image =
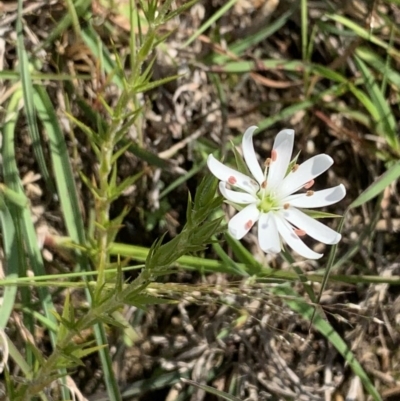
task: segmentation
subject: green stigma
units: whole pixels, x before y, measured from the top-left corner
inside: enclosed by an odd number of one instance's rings
[[[258,204],[258,208],[261,212],[266,213],[270,212],[270,211],[278,208],[280,206],[279,205],[276,199],[270,194],[268,194],[261,198],[261,202]]]

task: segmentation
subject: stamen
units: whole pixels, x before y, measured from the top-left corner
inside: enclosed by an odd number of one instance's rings
[[[276,161],[277,159],[277,152],[274,148],[271,153],[271,157],[272,161]]]
[[[311,180],[304,185],[305,190],[306,189],[309,189],[310,188],[314,185],[315,181],[313,179]]]
[[[232,185],[235,185],[237,181],[235,177],[231,176],[228,178],[228,183]]]
[[[272,160],[271,158],[267,158],[264,163],[264,164],[265,167],[269,167],[272,161]]]
[[[299,166],[299,164],[295,164],[292,168],[292,172],[296,172],[298,170]]]
[[[263,181],[262,185],[261,183],[261,188],[265,189],[267,186],[267,181]]]
[[[295,234],[300,237],[303,236],[307,235],[306,234],[306,232],[304,230],[295,228],[294,231]]]
[[[290,204],[289,203],[285,203],[283,206],[283,207],[286,211],[290,206]]]
[[[250,221],[247,221],[245,225],[245,229],[249,230],[253,225],[254,224],[252,220],[248,220]]]
[[[309,189],[306,193],[306,197],[307,195],[308,197],[313,195],[314,193],[314,191],[310,190]]]

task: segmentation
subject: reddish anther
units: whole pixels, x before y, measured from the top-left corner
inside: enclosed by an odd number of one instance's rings
[[[289,203],[285,203],[283,206],[283,207],[286,211],[290,206],[290,204]]]
[[[296,172],[298,170],[299,166],[299,164],[295,164],[292,168],[292,172]]]
[[[246,222],[245,227],[248,231],[253,225],[253,222],[254,221],[250,220]]]
[[[300,229],[294,229],[294,232],[297,236],[302,237],[300,236],[305,236],[306,234],[306,232],[304,230]]]
[[[271,153],[271,159],[272,161],[276,161],[277,159],[277,152],[274,148]]]
[[[235,185],[237,181],[235,177],[231,176],[228,178],[228,183],[232,185]]]
[[[313,180],[311,180],[305,184],[304,187],[306,189],[308,189],[312,187],[313,186],[315,181]]]
[[[261,185],[261,188],[265,189],[267,186],[267,181],[263,181]]]

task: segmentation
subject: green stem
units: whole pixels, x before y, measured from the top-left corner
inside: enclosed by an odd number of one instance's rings
[[[104,302],[100,302],[99,305],[89,310],[87,314],[80,320],[76,322],[73,330],[69,330],[63,339],[59,342],[51,355],[38,371],[35,376],[22,395],[21,400],[30,400],[36,395],[43,391],[53,380],[52,375],[57,369],[57,363],[63,358],[62,355],[63,351],[73,342],[73,338],[79,333],[93,326],[99,321],[99,317],[108,315],[120,307],[124,306],[124,297],[128,297],[142,288],[144,284],[143,276],[139,275],[139,277],[130,285],[125,289],[123,294],[114,293],[109,299]]]

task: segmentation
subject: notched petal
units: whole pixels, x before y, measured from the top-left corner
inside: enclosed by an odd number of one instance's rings
[[[265,214],[266,213],[261,214],[258,224],[258,238],[260,247],[264,252],[269,253],[276,254],[281,252],[281,242],[276,223],[274,218],[274,214],[272,212]]]
[[[250,204],[243,209],[238,213],[229,221],[228,226],[229,233],[236,239],[240,240],[246,235],[254,224],[259,220],[260,212],[255,204]]]
[[[291,195],[285,198],[284,201],[290,204],[291,206],[301,208],[315,208],[327,206],[336,203],[340,201],[344,198],[346,194],[346,190],[343,184],[338,185],[338,186],[319,191],[314,191],[312,194],[306,193]]]
[[[275,139],[269,165],[268,177],[268,181],[271,188],[275,188],[279,186],[284,178],[290,163],[292,153],[293,149],[294,137],[294,130],[290,129],[286,129],[279,132]]]
[[[325,244],[333,245],[338,243],[341,239],[341,235],[327,226],[297,209],[292,207],[282,212],[283,217],[287,219],[291,223],[303,231],[308,235],[314,239]]]
[[[295,172],[291,171],[283,180],[281,185],[278,189],[280,197],[285,197],[296,192],[303,187],[312,180],[320,175],[328,169],[333,163],[333,159],[329,156],[325,154],[321,154],[313,157],[302,163],[299,167]]]
[[[265,178],[262,170],[258,162],[256,154],[254,150],[253,141],[253,133],[259,128],[256,126],[250,126],[246,131],[243,136],[242,143],[242,148],[244,159],[251,173],[258,183],[260,186]]]
[[[221,181],[228,183],[249,193],[254,194],[258,191],[259,187],[257,183],[250,177],[227,166],[217,160],[211,153],[208,157],[207,162],[208,167],[213,175],[217,177]]]
[[[293,227],[287,222],[283,216],[276,214],[276,221],[278,230],[284,242],[291,248],[300,255],[307,259],[319,259],[324,255],[315,252],[307,246],[295,232]]]
[[[257,202],[257,197],[248,193],[241,192],[230,190],[226,188],[226,184],[224,182],[220,182],[219,184],[219,188],[222,195],[229,201],[238,204],[248,204]]]

